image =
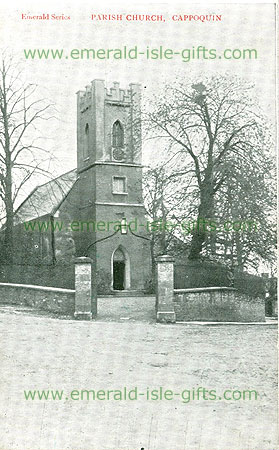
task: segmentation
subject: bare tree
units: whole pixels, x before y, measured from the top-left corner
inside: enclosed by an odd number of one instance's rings
[[[30,179],[34,175],[38,173],[47,175],[46,162],[50,159],[50,154],[43,149],[38,143],[40,138],[36,126],[39,121],[44,120],[48,120],[53,117],[52,106],[49,102],[37,96],[37,86],[33,84],[27,84],[21,80],[22,73],[14,63],[11,57],[4,56],[1,61],[0,74],[0,198],[4,212],[4,235],[3,256],[7,262],[12,262],[13,258],[13,232],[14,206],[19,194],[24,186]]]
[[[145,171],[143,179],[144,202],[149,221],[148,231],[150,232],[151,256],[153,272],[153,277],[155,272],[155,260],[158,255],[166,254],[172,248],[177,248],[177,241],[184,243],[179,239],[181,236],[181,229],[180,225],[189,215],[189,209],[180,208],[184,199],[184,195],[181,191],[181,183],[180,174],[175,170],[173,174],[170,158],[161,164],[151,168]],[[187,172],[183,171],[182,175],[185,176]],[[184,184],[185,189],[190,186]]]
[[[170,86],[166,86],[164,94],[157,97],[152,109],[147,114],[151,136],[168,141],[177,156],[177,170],[181,175],[184,167],[185,173],[192,169],[193,177],[192,189],[184,194],[190,202],[195,203],[196,209],[195,214],[197,223],[201,223],[206,219],[214,218],[218,204],[215,199],[227,183],[233,166],[235,173],[239,172],[245,179],[245,173],[242,169],[242,162],[245,160],[251,171],[256,171],[258,166],[263,164],[270,154],[272,146],[267,124],[262,115],[255,99],[252,95],[252,86],[235,77],[214,76],[201,82],[190,84],[180,79]],[[192,232],[191,244],[189,258],[196,259],[201,256],[207,236],[206,227],[197,227]]]

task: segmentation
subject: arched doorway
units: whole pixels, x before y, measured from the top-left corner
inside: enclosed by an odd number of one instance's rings
[[[130,288],[130,259],[128,254],[125,248],[121,245],[112,253],[112,290],[125,290]]]

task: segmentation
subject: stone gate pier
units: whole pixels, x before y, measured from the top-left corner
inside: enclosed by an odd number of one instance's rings
[[[174,307],[173,297],[174,293],[173,291],[174,287],[174,258],[167,255],[163,255],[156,259],[157,264],[156,277],[156,318],[157,322],[170,323],[175,323],[176,317]]]
[[[156,283],[156,321],[166,323],[199,321],[210,322],[240,322],[244,323],[259,322],[265,322],[265,298],[262,296],[253,296],[231,287],[222,286],[181,289],[175,289],[174,284],[174,258],[168,255],[164,255],[157,258]]]
[[[75,259],[75,310],[74,315],[75,319],[80,320],[91,320],[97,313],[97,300],[95,294],[93,297],[92,282],[92,260],[87,257],[79,257]]]

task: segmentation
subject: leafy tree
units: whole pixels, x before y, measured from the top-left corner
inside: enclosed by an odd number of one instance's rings
[[[270,189],[272,141],[267,121],[262,114],[255,98],[253,86],[236,77],[217,75],[192,84],[179,78],[172,84],[165,87],[164,93],[157,96],[154,103],[147,113],[150,136],[167,142],[176,161],[177,172],[188,188],[184,192],[184,204],[190,204],[197,223],[201,223],[205,220],[224,217],[223,210],[234,218],[259,219],[263,223],[269,220],[273,206],[273,202]],[[208,239],[208,231],[205,226],[197,226],[192,231],[189,259],[199,259],[205,250]],[[254,239],[250,239],[249,259],[255,250],[262,257],[268,256],[263,247],[256,249],[260,239],[255,240],[255,234]],[[254,205],[259,200],[258,210]],[[272,239],[270,235],[270,239],[269,253]]]
[[[267,157],[263,154],[257,154],[257,164],[251,163],[250,158],[230,157],[223,163],[229,168],[226,182],[217,193],[215,201],[215,218],[217,223],[222,224],[220,232],[210,234],[206,247],[210,254],[216,253],[216,248],[219,249],[219,256],[233,268],[237,267],[242,270],[248,267],[257,268],[262,261],[272,265],[275,260],[276,232],[274,220],[275,202],[276,198],[274,187],[272,182],[275,178],[273,159]],[[215,253],[212,248],[212,244],[215,248]]]

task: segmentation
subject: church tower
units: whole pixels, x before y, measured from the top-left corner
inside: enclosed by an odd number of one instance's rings
[[[76,240],[78,256],[90,256],[93,260],[93,268],[99,293],[109,293],[119,291],[143,291],[150,278],[150,247],[146,229],[146,221],[142,195],[141,132],[140,114],[141,110],[141,89],[139,84],[130,84],[128,89],[122,89],[116,81],[111,88],[107,89],[103,80],[94,80],[85,90],[77,92],[77,151],[79,232]]]

